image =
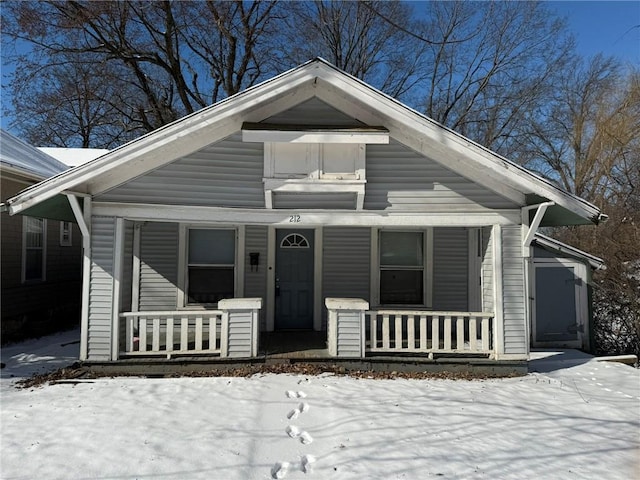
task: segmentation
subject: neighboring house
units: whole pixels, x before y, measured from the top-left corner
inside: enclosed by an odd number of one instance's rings
[[[91,361],[113,361],[138,355],[210,354],[235,357],[253,357],[260,351],[258,331],[326,331],[330,356],[357,357],[398,353],[479,357],[526,362],[531,344],[531,275],[535,234],[539,226],[594,224],[605,218],[598,208],[426,117],[320,59],[314,60],[128,143],[95,160],[21,192],[7,203],[12,214],[28,214],[33,209],[74,212],[85,241],[81,358]]]
[[[3,211],[1,217],[1,325],[2,343],[45,334],[80,323],[82,238],[72,216],[56,219],[45,219],[35,211],[32,216],[11,216]],[[0,130],[0,160],[1,202],[31,185],[67,170],[67,166],[13,136],[4,130]]]

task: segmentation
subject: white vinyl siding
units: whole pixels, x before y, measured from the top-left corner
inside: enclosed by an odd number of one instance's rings
[[[482,289],[482,311],[491,312],[494,310],[493,295],[493,280],[494,276],[493,267],[493,252],[492,227],[484,227],[482,230],[482,262],[481,267]]]
[[[96,201],[129,202],[156,204],[258,208],[264,207],[263,172],[263,143],[243,143],[240,132],[222,140],[126,183],[96,197]]]
[[[527,354],[527,338],[525,306],[524,260],[522,252],[522,239],[521,226],[517,225],[502,226],[503,280],[503,304],[504,326],[504,348],[505,354]]]
[[[264,226],[247,225],[245,231],[245,287],[244,296],[248,298],[261,298],[266,302],[267,280],[267,236],[268,228]],[[256,266],[250,266],[250,253],[257,253],[259,264]],[[265,310],[263,307],[260,311],[261,330],[266,328],[265,319]]]
[[[468,266],[468,247],[469,243],[468,232],[467,228],[434,228],[433,241],[433,309],[443,311],[468,311],[468,285],[469,279]]]
[[[367,145],[366,154],[366,182],[364,208],[372,210],[394,210],[427,211],[439,208],[463,210],[480,206],[487,208],[518,208],[513,203],[470,180],[454,172],[432,159],[424,157],[400,143],[392,139],[388,145],[382,144]]]
[[[327,104],[317,98],[312,98],[292,108],[277,114],[263,121],[266,123],[270,123],[296,125],[327,125],[346,126],[365,125],[360,122],[343,113]]]
[[[91,241],[91,258],[88,335],[88,359],[94,361],[111,360],[112,311],[113,281],[113,266],[115,219],[111,217],[100,217],[94,216],[92,220]]]
[[[175,310],[177,306],[178,248],[178,224],[168,223],[151,222],[141,225],[140,259],[139,311],[150,311]]]

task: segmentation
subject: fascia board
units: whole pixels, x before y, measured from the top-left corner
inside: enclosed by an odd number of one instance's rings
[[[599,208],[581,198],[562,190],[551,183],[509,160],[429,118],[352,76],[345,73],[328,64],[320,64],[322,74],[318,77],[335,89],[318,89],[318,97],[347,114],[348,107],[356,104],[360,106],[360,115],[369,113],[370,119],[358,118],[366,123],[382,124],[389,128],[391,135],[404,143],[410,142],[412,147],[422,153],[433,153],[439,150],[446,156],[449,168],[453,167],[460,173],[467,176],[471,173],[473,180],[525,206],[524,194],[534,193],[553,201],[582,217],[598,224]],[[351,103],[336,102],[336,97],[331,95],[340,92],[343,99],[348,99]],[[435,144],[438,144],[445,148],[438,149]],[[511,185],[511,192],[504,188]],[[429,140],[428,146],[423,142]]]
[[[303,65],[176,121],[117,148],[108,153],[81,166],[69,170],[33,186],[7,201],[9,212],[14,214],[67,190],[72,190],[96,195],[123,182],[199,149],[240,129],[242,121],[259,121],[270,114],[265,111],[278,107],[270,104],[275,99],[284,98],[285,107],[292,103],[303,101],[313,96],[314,66],[309,62]],[[234,130],[219,128],[219,138],[211,137],[217,126],[224,125],[224,121],[232,125]],[[153,156],[159,152],[163,154],[161,163]],[[168,151],[168,144],[173,148]]]

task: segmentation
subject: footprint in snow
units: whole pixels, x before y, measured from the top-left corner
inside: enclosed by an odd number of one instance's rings
[[[308,411],[310,407],[309,406],[306,402],[301,402],[297,408],[292,410],[287,414],[287,418],[290,419],[296,419],[300,414]]]
[[[312,473],[312,464],[316,462],[316,458],[312,455],[306,455],[302,457],[301,462],[301,470],[306,474]]]
[[[293,425],[288,425],[285,430],[288,435],[292,438],[300,438],[301,443],[306,445],[313,442],[313,438],[309,433],[305,431],[301,431],[297,426]]]
[[[290,465],[289,462],[277,462],[271,470],[271,474],[273,479],[281,479],[285,478],[289,470]]]
[[[292,391],[290,390],[286,392],[286,396],[289,398],[306,398],[306,393],[302,391]]]

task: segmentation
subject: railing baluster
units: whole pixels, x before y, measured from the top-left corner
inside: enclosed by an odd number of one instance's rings
[[[420,315],[420,347],[419,345],[420,350],[425,351],[428,349],[427,340],[427,319],[425,315]]]
[[[203,320],[201,314],[195,318],[195,350],[202,350],[203,336]]]
[[[464,350],[464,317],[460,316],[457,316],[456,321],[456,350],[460,350],[460,351]]]
[[[481,334],[482,350],[486,352],[490,350],[490,332],[489,328],[490,326],[491,318],[483,317],[481,320]]]
[[[383,315],[382,320],[382,348],[388,350],[390,347],[390,336],[389,319],[389,315]]]
[[[165,350],[168,352],[172,352],[174,349],[174,320],[173,316],[168,316],[166,320],[166,345]]]
[[[125,352],[132,352],[134,349],[134,324],[135,318],[128,317],[130,318],[126,318],[125,324],[126,338],[126,343]]]
[[[394,315],[395,337],[394,345],[396,350],[401,350],[403,346],[403,327],[404,315]]]
[[[147,321],[146,317],[141,317],[139,321],[139,346],[138,351],[143,352],[147,352]]]
[[[188,328],[189,318],[186,316],[181,317],[180,334],[180,351],[184,352],[188,351]]]
[[[432,323],[432,342],[431,351],[437,351],[441,350],[440,345],[440,315],[429,315]]]
[[[213,315],[209,317],[209,336],[208,340],[209,342],[208,346],[208,350],[216,350],[216,339],[217,319],[217,315]]]
[[[444,317],[444,350],[449,351],[453,348],[451,346],[452,342],[452,333],[451,316],[448,315]]]
[[[152,321],[152,351],[157,353],[160,349],[160,317],[154,317]]]
[[[473,316],[469,318],[469,347],[472,352],[477,351],[477,325],[476,318],[477,317]]]
[[[415,333],[415,315],[407,315],[407,349],[412,350],[416,350]]]
[[[370,323],[370,347],[372,351],[378,349],[377,326],[377,314],[373,313],[369,313],[368,316]]]

